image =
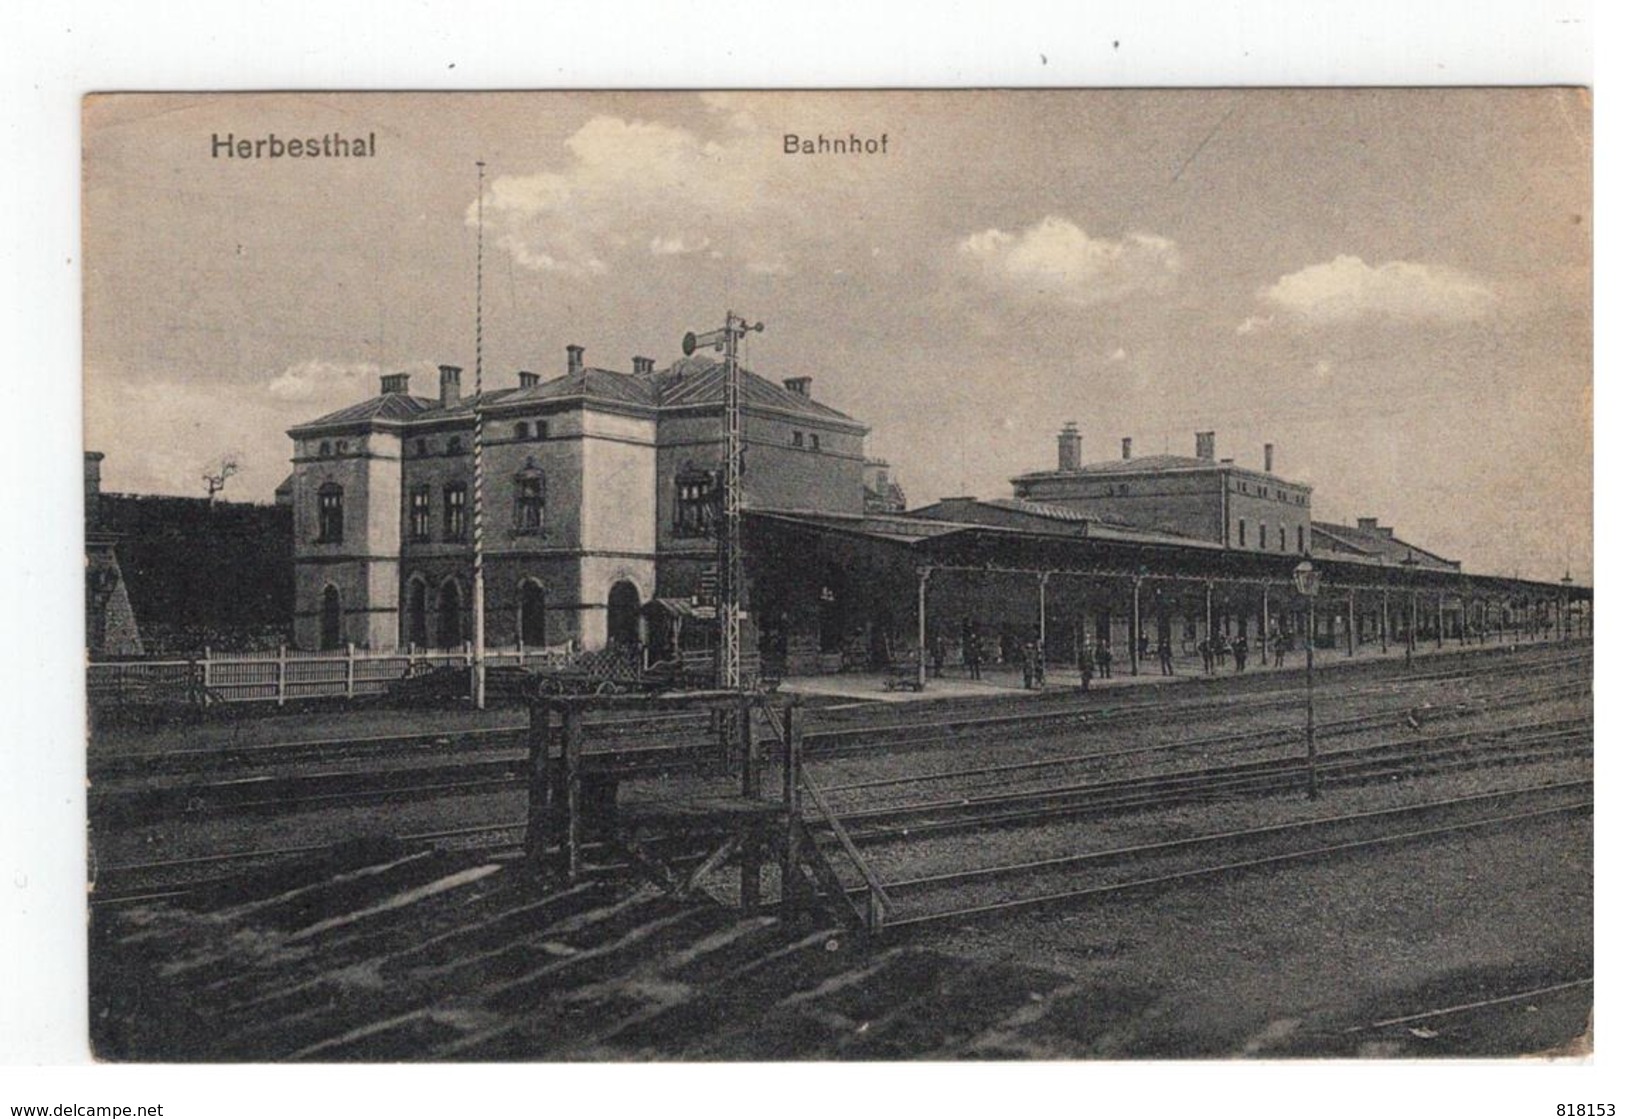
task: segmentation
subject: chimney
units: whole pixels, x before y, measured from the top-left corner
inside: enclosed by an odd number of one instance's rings
[[[382,376],[380,383],[380,393],[386,395],[395,394],[408,394],[410,373],[396,373]]]
[[[1077,471],[1081,465],[1081,439],[1076,422],[1067,421],[1058,436],[1058,469],[1062,471]]]
[[[1215,457],[1215,433],[1211,431],[1196,433],[1196,458],[1206,461],[1213,461]]]
[[[584,347],[574,344],[566,346],[567,354],[567,375],[573,375],[581,373],[584,367]]]
[[[1132,437],[1123,437],[1121,441],[1121,456],[1123,460],[1128,460],[1132,458]]]
[[[93,530],[99,527],[101,519],[100,499],[101,495],[101,464],[105,456],[101,452],[87,451],[84,455],[84,488],[85,518],[87,526]]]
[[[783,384],[785,388],[792,392],[805,397],[810,397],[810,391],[811,377],[802,376],[784,379]]]
[[[440,365],[439,369],[440,377],[440,400],[442,408],[451,408],[457,406],[460,401],[460,378],[461,368],[453,365]]]
[[[632,360],[634,375],[645,376],[651,376],[654,372],[654,359],[642,356],[634,356]]]
[[[533,387],[540,383],[540,376],[536,373],[530,371],[520,370],[518,373],[518,384],[521,389]]]
[[[1274,446],[1272,443],[1264,443],[1264,473],[1273,473],[1273,468]]]
[[[1361,531],[1375,533],[1378,529],[1378,519],[1374,517],[1361,517],[1357,519],[1357,528]]]

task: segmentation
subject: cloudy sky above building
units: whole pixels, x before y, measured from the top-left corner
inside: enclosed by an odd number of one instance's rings
[[[1273,441],[1278,472],[1313,485],[1317,519],[1374,517],[1476,570],[1591,577],[1591,122],[1584,94],[1540,90],[446,95],[259,95],[102,98],[85,115],[86,446],[103,451],[109,490],[201,494],[204,468],[227,452],[243,457],[227,497],[266,500],[288,471],[287,427],[375,393],[380,372],[414,371],[414,390],[432,396],[437,362],[474,368],[476,160],[486,161],[483,368],[488,387],[511,385],[519,368],[556,376],[570,342],[586,346],[588,363],[629,371],[634,353],[671,361],[684,331],[716,327],[727,307],[767,323],[746,356],[764,376],[812,376],[814,395],[872,425],[871,453],[889,459],[914,505],[957,493],[1004,497],[1012,474],[1054,465],[1056,430],[1077,420],[1088,459],[1114,457],[1125,435],[1140,453],[1192,453],[1196,429],[1217,430],[1219,454],[1256,467]],[[371,158],[242,159],[213,154],[215,137],[262,138],[375,136]],[[785,136],[885,141],[883,154],[787,154]]]

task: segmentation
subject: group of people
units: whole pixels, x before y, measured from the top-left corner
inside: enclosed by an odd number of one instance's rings
[[[1042,689],[1045,683],[1045,652],[1037,626],[1026,640],[1009,631],[1001,632],[994,654],[1000,663],[1011,664],[1020,661],[1025,689]],[[1245,671],[1252,649],[1245,634],[1232,638],[1216,632],[1196,644],[1205,674],[1211,675],[1230,661],[1237,673]],[[1113,652],[1110,642],[1102,640],[1076,642],[1080,688],[1087,691],[1093,679],[1108,679],[1112,676]],[[971,680],[981,680],[983,667],[989,661],[989,650],[980,623],[967,618],[960,627],[959,657]],[[1267,639],[1259,638],[1258,652],[1261,657],[1273,655],[1274,668],[1281,668],[1292,643],[1289,635],[1278,630]],[[929,640],[928,651],[931,676],[940,678],[949,655],[948,642],[940,630]],[[1165,634],[1157,640],[1155,653],[1162,676],[1175,676],[1173,643]],[[1151,657],[1150,636],[1140,635],[1140,657]]]
[[[1250,646],[1244,633],[1232,639],[1220,632],[1200,641],[1197,648],[1203,663],[1204,674],[1212,674],[1228,660],[1233,660],[1235,672],[1245,672],[1250,651]],[[1273,654],[1273,667],[1282,668],[1286,652],[1290,650],[1291,640],[1284,632],[1278,631],[1267,641],[1261,637],[1259,643],[1260,656]]]

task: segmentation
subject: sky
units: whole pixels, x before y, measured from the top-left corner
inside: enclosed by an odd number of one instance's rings
[[[566,344],[583,344],[589,364],[629,371],[633,354],[674,360],[684,331],[714,329],[728,308],[766,324],[747,340],[746,363],[767,377],[812,376],[814,396],[871,425],[870,453],[888,459],[914,507],[949,495],[1008,496],[1010,476],[1055,464],[1055,432],[1076,420],[1088,459],[1116,458],[1123,436],[1141,453],[1193,453],[1195,430],[1216,430],[1219,455],[1256,468],[1271,441],[1278,473],[1312,485],[1317,520],[1376,516],[1404,537],[1479,571],[1592,580],[1591,115],[1588,95],[1570,89],[985,92],[131,95],[90,99],[84,111],[85,446],[104,452],[107,490],[202,495],[204,473],[225,454],[243,462],[225,497],[266,501],[290,468],[286,428],[376,393],[379,373],[412,371],[414,391],[433,396],[437,363],[475,367],[476,251],[481,198],[484,222],[482,369],[488,387],[513,385],[517,369],[561,374]],[[372,158],[243,160],[212,155],[214,137],[260,138],[375,135]],[[785,135],[885,140],[884,154],[787,154]]]

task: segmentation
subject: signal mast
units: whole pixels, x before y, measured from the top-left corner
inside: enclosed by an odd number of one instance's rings
[[[697,349],[709,347],[724,354],[725,379],[725,447],[722,486],[722,522],[718,536],[718,612],[719,620],[718,685],[723,689],[740,690],[743,685],[741,666],[741,602],[743,587],[742,526],[741,522],[743,450],[738,341],[746,333],[763,331],[763,322],[752,324],[728,310],[723,327],[702,334],[686,333],[682,345],[685,356],[691,356]]]

